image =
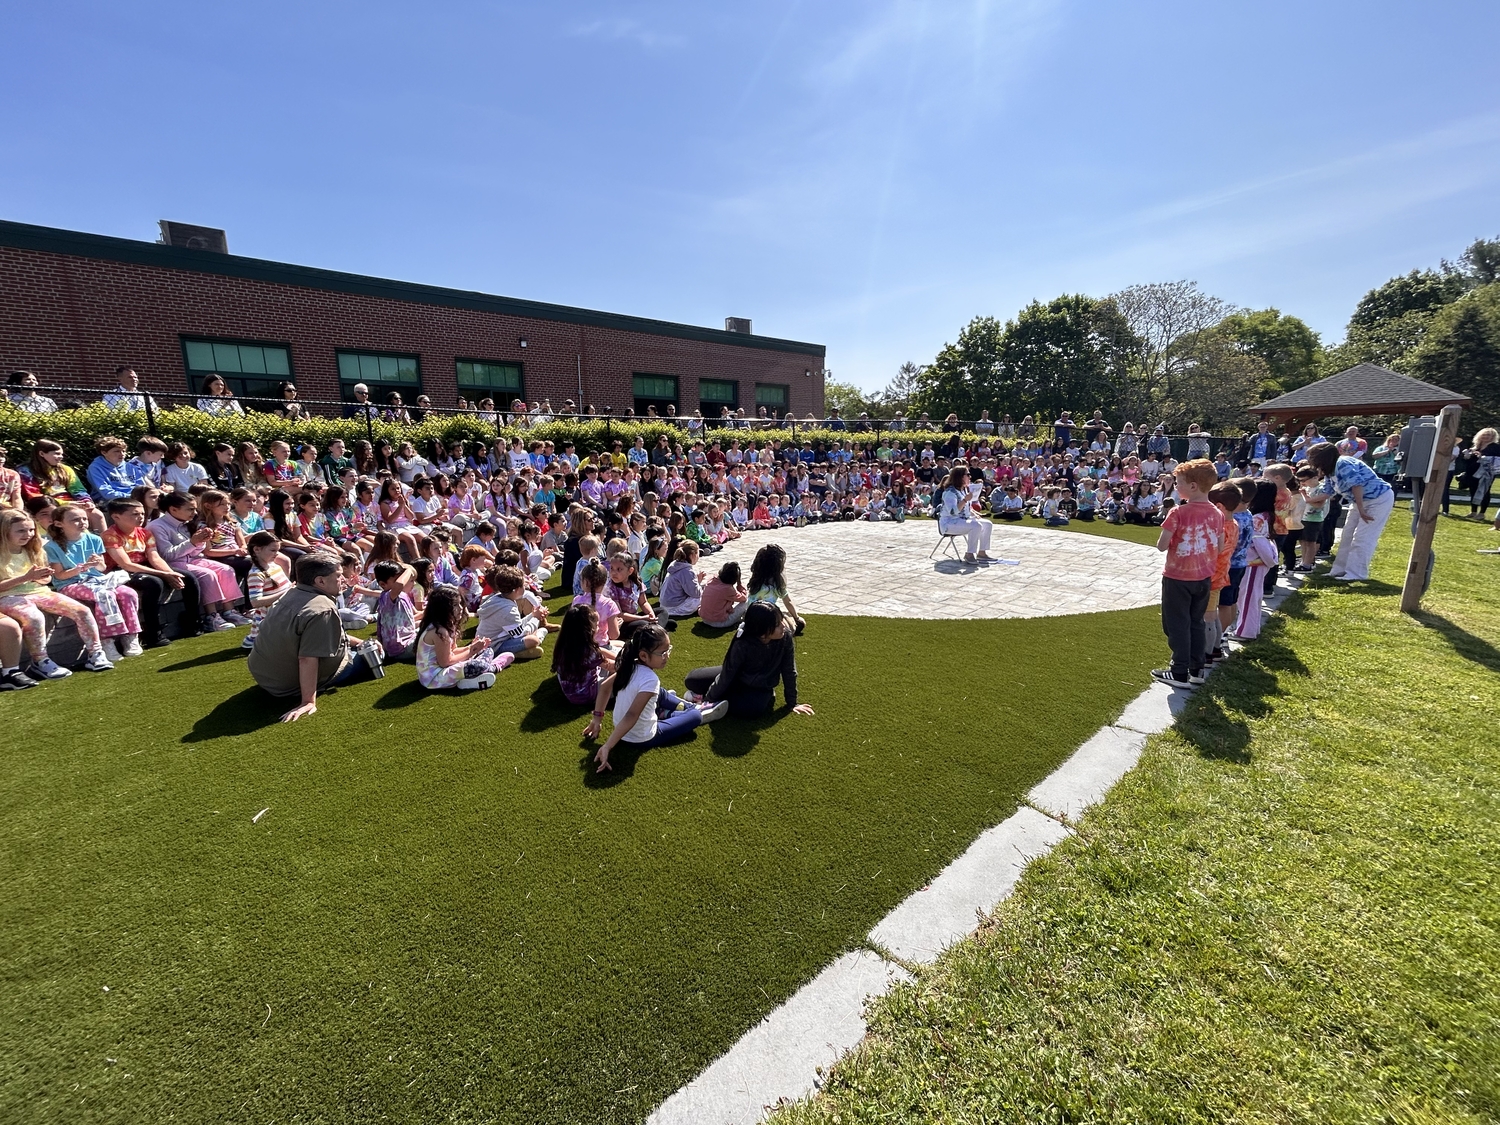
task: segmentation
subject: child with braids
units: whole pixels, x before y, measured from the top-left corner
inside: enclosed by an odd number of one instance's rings
[[[703,723],[715,721],[728,712],[729,702],[700,705],[688,704],[661,686],[660,671],[666,666],[672,647],[665,629],[652,623],[641,625],[630,634],[617,661],[611,693],[601,689],[596,699],[596,708],[585,732],[586,739],[599,736],[605,705],[613,708],[613,730],[595,754],[596,773],[611,771],[610,754],[623,740],[635,753],[681,740]]]
[[[491,687],[495,681],[495,673],[509,666],[516,658],[510,653],[492,654],[489,639],[479,634],[467,645],[460,644],[459,640],[468,612],[465,595],[456,585],[437,584],[429,594],[422,618],[416,648],[416,662],[419,682],[431,691],[455,687],[460,691],[481,690]]]

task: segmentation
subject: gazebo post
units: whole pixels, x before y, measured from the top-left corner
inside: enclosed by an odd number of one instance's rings
[[[1448,468],[1457,436],[1461,406],[1449,405],[1442,408],[1439,418],[1433,462],[1425,483],[1414,535],[1414,540],[1402,593],[1400,608],[1403,613],[1415,613],[1419,608],[1425,589],[1436,524],[1441,505],[1441,492],[1447,481]]]

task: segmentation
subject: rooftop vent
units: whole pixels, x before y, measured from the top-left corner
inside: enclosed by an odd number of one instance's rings
[[[725,331],[746,334],[752,334],[752,322],[749,318],[725,317]]]
[[[160,233],[159,243],[176,247],[212,251],[224,254],[228,254],[226,233],[224,230],[165,220],[159,220]]]

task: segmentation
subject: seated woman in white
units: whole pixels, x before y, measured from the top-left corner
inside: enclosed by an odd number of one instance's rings
[[[967,538],[966,561],[987,560],[993,524],[990,520],[976,517],[974,510],[977,492],[970,482],[968,465],[958,464],[951,470],[943,487],[941,513],[939,519],[940,532],[945,535],[961,535]]]

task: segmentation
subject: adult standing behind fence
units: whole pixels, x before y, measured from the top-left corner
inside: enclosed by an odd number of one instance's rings
[[[1306,462],[1326,479],[1332,479],[1335,492],[1349,507],[1344,528],[1330,576],[1341,581],[1359,581],[1368,579],[1371,560],[1381,534],[1394,506],[1394,490],[1358,457],[1339,454],[1337,446],[1324,442],[1307,449]]]

